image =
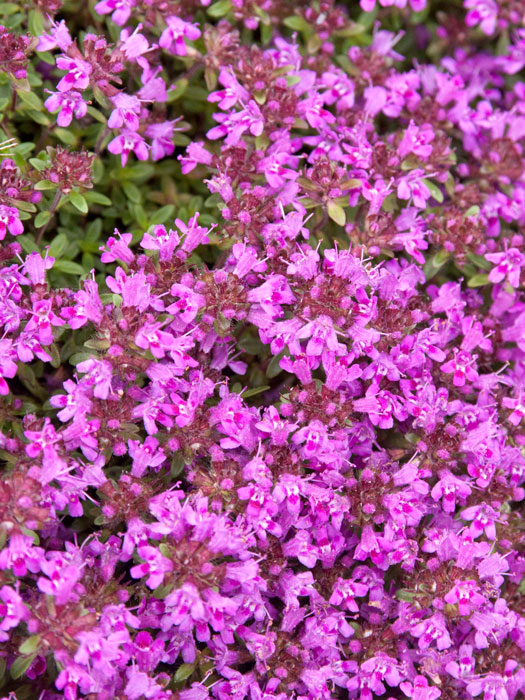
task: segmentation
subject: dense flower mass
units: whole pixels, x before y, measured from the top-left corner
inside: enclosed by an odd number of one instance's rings
[[[332,0],[104,0],[80,5],[69,0],[4,3],[0,40],[0,671],[3,700],[438,700],[517,700],[525,694],[525,3],[520,0],[364,0],[338,4]]]

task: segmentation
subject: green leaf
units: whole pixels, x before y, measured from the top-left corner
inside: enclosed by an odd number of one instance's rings
[[[38,112],[42,111],[44,107],[41,99],[33,92],[27,92],[22,90],[18,90],[17,93],[22,104],[26,107],[34,110]]]
[[[132,166],[129,166],[124,169],[120,168],[112,172],[116,172],[116,179],[119,181],[126,179],[137,182],[141,182],[147,180],[155,174],[155,167],[146,163],[139,163]]]
[[[195,670],[196,664],[183,663],[177,670],[174,677],[174,681],[177,683],[181,682],[185,680],[191,676]]]
[[[83,352],[77,352],[72,355],[69,359],[69,363],[74,366],[75,366],[81,362],[82,362],[93,357],[93,353]]]
[[[127,198],[132,202],[139,205],[142,201],[142,193],[138,186],[131,182],[125,182],[121,185]]]
[[[189,84],[188,80],[184,78],[179,79],[176,85],[173,89],[168,92],[168,97],[167,102],[171,103],[181,98],[185,94]]]
[[[99,110],[91,106],[88,106],[87,111],[87,113],[99,122],[105,125],[107,122],[107,120],[104,114]]]
[[[243,399],[249,398],[268,390],[270,387],[269,385],[265,385],[263,386],[255,387],[247,390],[243,392],[240,392],[242,396]]]
[[[262,133],[256,137],[255,142],[255,146],[257,150],[261,150],[264,151],[269,146],[270,142],[269,138],[265,132]]]
[[[68,238],[63,232],[55,236],[49,247],[49,251],[48,252],[50,256],[56,259],[60,258],[66,248],[68,244]]]
[[[91,190],[86,190],[83,194],[85,200],[89,203],[98,204],[104,206],[111,206],[112,202],[110,198],[104,195],[97,191]]]
[[[280,365],[280,360],[285,356],[285,351],[283,351],[278,355],[274,356],[269,363],[265,373],[267,378],[271,379],[279,375],[283,371]]]
[[[59,260],[54,263],[53,269],[63,272],[67,274],[78,275],[84,275],[85,271],[83,267],[77,263],[67,260]]]
[[[51,217],[51,213],[47,210],[45,211],[39,212],[35,218],[34,223],[34,224],[36,228],[40,228],[47,224]]]
[[[207,88],[210,92],[216,89],[217,83],[217,75],[215,71],[210,66],[206,66],[204,75]]]
[[[482,256],[474,253],[469,250],[466,254],[467,258],[478,267],[488,271],[492,270],[492,264]]]
[[[45,169],[49,165],[46,161],[39,158],[31,158],[30,157],[29,162],[34,168],[40,172]]]
[[[76,191],[72,191],[69,195],[69,200],[77,210],[84,214],[88,214],[88,205],[83,195]]]
[[[343,28],[334,32],[334,35],[338,37],[344,37],[344,38],[357,36],[365,33],[366,27],[359,23],[356,23],[349,21],[347,25]]]
[[[138,224],[143,230],[147,230],[149,226],[148,218],[144,209],[140,204],[134,204],[130,203],[129,206],[130,211]]]
[[[191,141],[191,139],[185,134],[179,132],[175,132],[172,137],[172,141],[175,145],[180,146],[188,146]]]
[[[178,477],[183,471],[185,464],[183,456],[180,451],[174,454],[171,464],[170,473],[173,478]]]
[[[468,217],[476,217],[479,215],[480,211],[480,207],[477,205],[473,205],[465,212],[465,216]]]
[[[17,679],[24,675],[28,668],[30,667],[37,655],[36,652],[28,656],[21,656],[15,659],[13,663],[10,668],[10,674],[13,679]]]
[[[75,134],[71,129],[61,128],[63,127],[58,127],[54,129],[54,134],[65,144],[74,147],[76,147],[78,143],[78,138]]]
[[[448,262],[450,258],[450,253],[444,249],[440,249],[433,257],[426,261],[425,265],[423,266],[423,270],[427,281],[434,277],[442,266]]]
[[[156,225],[163,224],[170,219],[173,220],[175,211],[174,205],[167,205],[157,210],[150,218],[150,225]]]
[[[42,180],[38,182],[37,182],[34,187],[35,189],[40,191],[51,190],[55,190],[57,186],[55,186],[57,185],[49,180]]]
[[[481,273],[475,275],[468,280],[467,285],[470,288],[475,288],[484,286],[489,283],[489,279],[487,274]]]
[[[32,252],[40,252],[39,248],[36,244],[33,238],[29,234],[25,234],[17,237],[17,241],[21,246],[24,253],[28,254]]]
[[[312,32],[312,25],[303,17],[297,15],[288,17],[283,20],[283,24],[294,31],[305,32]]]
[[[432,181],[427,179],[423,179],[423,183],[426,185],[430,192],[432,198],[438,202],[438,203],[442,203],[444,201],[444,197],[442,192],[440,188]]]
[[[5,2],[7,3],[0,3],[0,15],[2,15],[6,16],[6,17],[15,13],[19,10],[19,5],[14,3],[9,3]]]
[[[231,0],[217,0],[219,1],[210,6],[207,10],[207,14],[212,18],[217,19],[223,17],[231,10],[232,6]]]
[[[22,211],[31,213],[35,213],[37,210],[36,206],[32,203],[31,202],[17,201],[16,204],[19,211]]]
[[[32,635],[25,640],[19,647],[19,652],[22,654],[31,654],[37,650],[41,639],[41,635],[37,634],[36,635]]]
[[[29,10],[28,17],[28,28],[31,35],[37,37],[41,36],[44,32],[44,22],[42,12],[38,9],[33,9]]]
[[[61,361],[60,354],[57,345],[54,343],[46,348],[51,356],[51,360],[50,363],[53,367],[57,369],[60,367]]]
[[[341,206],[334,201],[329,201],[327,208],[328,214],[331,220],[332,220],[340,226],[344,226],[346,222],[346,216],[345,211],[342,206]]]

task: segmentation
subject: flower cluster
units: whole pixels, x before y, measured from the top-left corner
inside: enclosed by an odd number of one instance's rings
[[[418,700],[517,700],[525,691],[525,157],[524,10],[520,2],[465,0],[464,7],[421,0],[365,0],[355,3],[230,0],[100,0],[91,13],[54,2],[11,13],[0,31],[0,126],[13,153],[0,152],[0,654],[4,700],[309,700],[399,698]]]

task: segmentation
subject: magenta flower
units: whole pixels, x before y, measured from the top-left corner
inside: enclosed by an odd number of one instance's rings
[[[184,39],[195,40],[201,36],[201,32],[197,25],[191,22],[187,22],[176,16],[171,15],[166,18],[167,28],[163,31],[159,40],[159,46],[178,56],[185,56],[187,52],[186,45]]]
[[[453,382],[454,386],[463,387],[467,381],[471,382],[476,381],[479,376],[475,366],[477,355],[472,355],[465,351],[454,348],[454,357],[450,360],[441,366],[441,371],[448,374],[453,374]]]
[[[398,180],[397,189],[397,196],[403,200],[407,200],[419,209],[425,209],[427,200],[431,197],[430,191],[423,179],[425,174],[423,170],[419,169],[414,169],[407,175],[402,177]]]
[[[428,648],[435,640],[437,649],[441,651],[450,647],[452,643],[450,636],[447,629],[445,617],[440,613],[434,613],[434,615],[415,625],[411,630],[411,634],[415,637],[419,639],[419,648],[423,650]]]
[[[0,641],[4,642],[9,640],[9,635],[7,631],[18,626],[19,623],[29,617],[28,611],[19,594],[9,586],[3,586],[0,590]]]
[[[135,0],[102,0],[96,4],[94,9],[98,13],[103,15],[108,14],[112,14],[112,20],[119,26],[124,26],[130,17],[132,9],[136,4]]]
[[[67,71],[67,73],[59,82],[56,89],[60,92],[66,93],[72,90],[84,90],[89,86],[90,78],[93,69],[90,63],[79,58],[72,58],[65,56],[59,56],[56,61],[57,67],[61,70]]]
[[[465,19],[467,26],[472,27],[479,24],[482,31],[488,36],[492,35],[495,31],[497,24],[499,9],[497,3],[493,0],[465,0],[464,5],[468,10]]]
[[[172,120],[147,125],[145,132],[145,136],[152,139],[151,148],[151,156],[152,160],[156,161],[173,154],[175,146],[173,140],[173,136],[177,120]]]
[[[4,239],[7,231],[15,236],[23,233],[24,229],[22,222],[20,221],[18,209],[1,204],[0,205],[0,240]]]
[[[166,460],[166,456],[163,451],[159,446],[158,440],[148,435],[143,444],[135,440],[128,440],[128,446],[129,454],[133,461],[131,475],[137,477],[141,477],[145,472],[147,468],[151,468],[156,469]]]
[[[499,283],[506,279],[513,288],[518,288],[520,284],[520,279],[521,269],[525,264],[525,256],[517,248],[512,248],[500,253],[485,254],[485,258],[496,265],[489,273],[489,281],[495,284]]]
[[[470,495],[472,490],[468,482],[455,476],[448,470],[444,470],[439,474],[440,479],[431,491],[431,495],[434,500],[442,499],[444,512],[453,513],[456,508],[456,502],[458,499],[463,502]]]
[[[145,562],[132,567],[129,574],[134,578],[142,578],[147,576],[146,585],[153,590],[159,586],[163,582],[165,575],[173,570],[173,563],[159,552],[160,551],[155,547],[144,545],[138,547],[137,552],[140,558]]]
[[[141,110],[141,101],[135,96],[120,92],[110,99],[114,106],[114,108],[108,120],[107,124],[109,128],[122,128],[134,132],[138,130],[139,126],[139,120],[138,116]]]
[[[135,259],[135,255],[131,250],[129,246],[132,240],[132,234],[128,233],[121,234],[118,229],[114,229],[115,236],[109,236],[107,243],[107,248],[104,246],[99,247],[100,252],[102,250],[101,261],[105,263],[114,262],[118,260],[128,264],[132,263]]]
[[[220,109],[225,110],[229,110],[238,103],[243,104],[249,100],[249,93],[238,81],[231,69],[222,68],[219,74],[218,79],[225,89],[213,92],[208,95],[208,102],[217,102]]]
[[[134,152],[136,156],[139,160],[147,160],[149,147],[143,138],[137,133],[124,129],[121,133],[110,142],[107,147],[110,153],[117,154],[121,154],[121,164],[123,168],[126,164],[130,153]]]
[[[67,127],[71,124],[74,115],[78,120],[86,115],[88,106],[80,93],[73,90],[69,90],[71,91],[51,93],[44,103],[46,108],[51,112],[59,112],[57,119],[57,124],[61,127]]]
[[[468,615],[474,610],[478,608],[485,603],[485,597],[479,593],[480,589],[477,583],[471,580],[467,581],[456,580],[454,586],[444,597],[445,602],[452,604],[457,603],[460,615]]]

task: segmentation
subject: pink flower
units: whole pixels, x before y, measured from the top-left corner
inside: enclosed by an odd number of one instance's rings
[[[525,416],[525,406],[522,402],[522,398],[521,391],[518,398],[508,397],[503,397],[502,401],[502,405],[512,411],[508,419],[511,424],[515,426],[519,425]]]
[[[400,686],[404,694],[413,700],[435,700],[441,696],[441,690],[435,686],[429,686],[428,680],[425,676],[417,675],[412,683],[406,681],[401,683]]]
[[[166,456],[162,448],[159,448],[159,441],[149,435],[142,444],[137,440],[128,440],[128,446],[129,454],[133,461],[131,475],[137,477],[142,477],[147,468],[151,468],[156,469],[166,460]]]
[[[456,507],[456,499],[460,498],[463,502],[471,493],[471,488],[466,481],[455,476],[448,470],[444,470],[440,472],[440,479],[436,485],[432,489],[431,494],[432,498],[437,501],[442,498],[444,512],[453,513]]]
[[[151,156],[152,160],[156,161],[168,156],[172,156],[175,146],[173,140],[173,136],[175,129],[175,125],[178,120],[172,120],[147,125],[145,136],[152,139],[151,150]]]
[[[24,230],[22,222],[20,221],[18,209],[1,204],[0,205],[0,240],[4,239],[7,231],[15,236],[22,234]]]
[[[66,127],[70,125],[74,115],[78,120],[86,115],[88,106],[79,92],[72,91],[51,93],[44,103],[46,108],[51,112],[59,112],[57,119],[57,124],[61,127]]]
[[[459,611],[460,615],[469,615],[473,610],[477,609],[485,603],[485,597],[479,593],[480,588],[476,581],[470,580],[466,581],[456,580],[453,587],[444,597],[445,602],[451,604],[458,603]]]
[[[130,571],[131,578],[141,578],[147,576],[146,585],[152,590],[161,585],[164,579],[165,575],[173,570],[173,565],[172,561],[163,556],[157,547],[145,545],[138,547],[137,552],[140,557],[145,562],[132,567]]]
[[[56,63],[58,68],[69,72],[58,82],[57,89],[60,92],[67,92],[73,89],[80,90],[84,90],[89,86],[90,76],[93,70],[91,64],[79,58],[74,59],[66,56],[58,56]]]
[[[219,109],[229,110],[238,103],[246,103],[249,99],[249,94],[245,88],[240,85],[231,68],[221,68],[218,79],[225,89],[210,93],[208,97],[208,102],[218,102]]]
[[[101,262],[106,263],[114,262],[118,260],[130,265],[135,260],[135,255],[129,247],[132,240],[132,233],[125,233],[121,234],[117,229],[114,230],[115,236],[108,237],[107,248],[104,246],[100,246],[98,250],[102,251]]]
[[[62,20],[57,23],[53,21],[51,23],[52,26],[49,34],[44,34],[40,36],[36,50],[40,52],[50,51],[58,47],[61,51],[65,52],[72,43],[72,39],[65,20]]]
[[[126,164],[130,153],[134,152],[136,156],[139,160],[147,160],[149,147],[141,136],[134,132],[127,130],[123,130],[121,134],[114,138],[108,145],[108,150],[114,154],[121,154],[121,164],[123,168]]]
[[[29,615],[28,611],[23,602],[19,594],[9,586],[3,586],[0,590],[0,642],[6,642],[9,638],[7,631],[18,626],[21,621],[27,619]]]
[[[163,32],[159,40],[159,46],[178,56],[185,56],[187,52],[186,45],[184,39],[195,40],[202,36],[198,25],[185,21],[178,17],[172,15],[167,17],[166,22],[168,26]]]
[[[521,269],[525,264],[525,256],[516,248],[512,248],[500,253],[485,254],[485,258],[496,265],[489,273],[489,281],[495,284],[499,283],[506,279],[513,288],[517,289],[520,284],[520,279]]]
[[[477,355],[472,355],[465,351],[454,348],[454,357],[450,360],[441,366],[441,371],[449,374],[453,374],[453,384],[460,387],[464,386],[467,381],[472,382],[479,378],[475,366]]]
[[[139,127],[139,122],[138,115],[140,114],[141,106],[140,100],[136,97],[122,92],[116,94],[111,100],[114,106],[114,108],[107,122],[108,127],[112,129],[123,127],[130,131],[137,131]]]
[[[397,194],[400,199],[408,200],[416,207],[420,209],[425,209],[427,200],[431,197],[430,191],[424,181],[425,172],[419,168],[411,171],[408,175],[399,178],[397,188]]]
[[[465,22],[468,27],[472,27],[479,24],[482,31],[489,36],[493,34],[496,29],[499,11],[498,4],[493,0],[465,0],[464,5],[470,11],[466,13]]]
[[[95,5],[95,11],[100,14],[112,14],[112,20],[119,26],[124,26],[129,19],[132,9],[136,4],[135,0],[102,0]]]
[[[411,634],[415,637],[419,639],[419,650],[426,650],[435,640],[438,650],[441,651],[450,647],[452,643],[446,624],[446,619],[441,613],[437,612],[432,616],[417,624],[411,629]]]
[[[431,142],[434,140],[435,136],[432,126],[429,124],[423,124],[417,127],[411,119],[409,126],[405,131],[402,139],[398,146],[398,154],[403,158],[410,153],[417,155],[423,160],[427,160],[430,156],[432,152],[432,147]]]

